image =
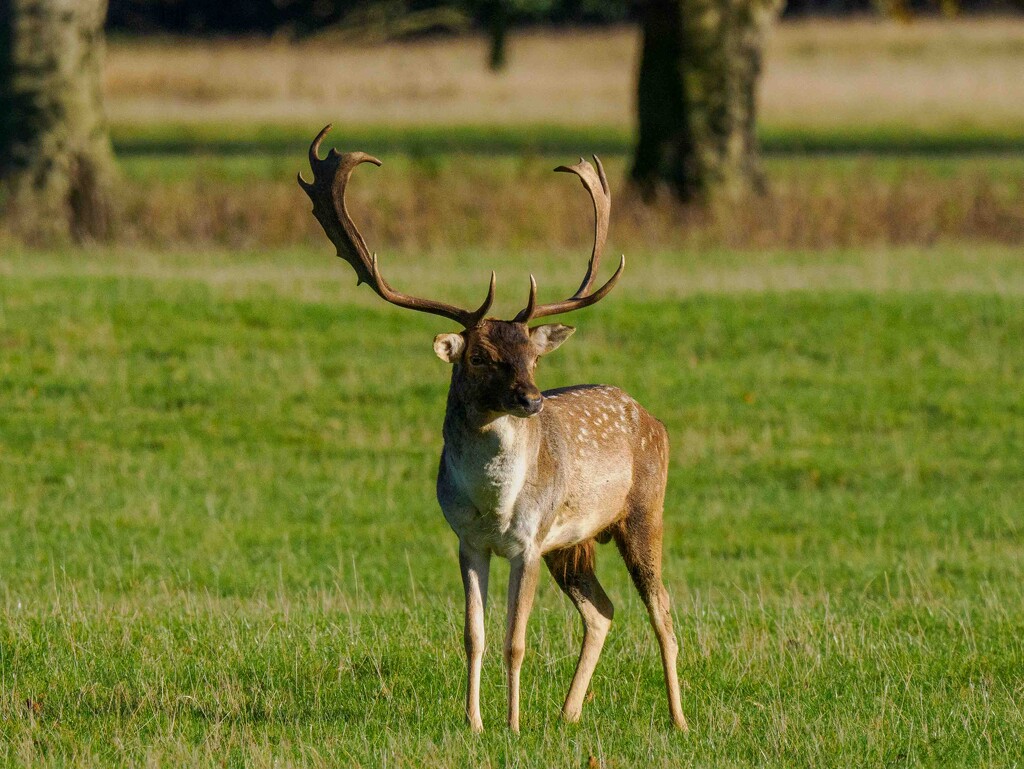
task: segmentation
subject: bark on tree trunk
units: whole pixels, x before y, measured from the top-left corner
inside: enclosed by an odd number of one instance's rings
[[[0,0],[0,200],[4,201],[5,216],[18,233],[33,238],[90,238],[106,236],[110,228],[113,158],[102,105],[103,27],[108,0]]]
[[[762,60],[762,47],[767,28],[781,8],[782,0],[647,0],[642,6],[643,41],[637,88],[638,136],[631,175],[647,198],[653,197],[661,186],[667,185],[681,200],[690,201],[724,193],[731,196],[764,186],[756,130],[756,95]]]

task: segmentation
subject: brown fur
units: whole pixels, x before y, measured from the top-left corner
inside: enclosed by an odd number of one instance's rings
[[[544,557],[549,570],[555,579],[561,584],[568,582],[575,575],[581,572],[589,573],[595,570],[596,559],[594,540],[589,540],[581,543],[547,553]]]

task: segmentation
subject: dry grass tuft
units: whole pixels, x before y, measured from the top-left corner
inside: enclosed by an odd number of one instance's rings
[[[816,180],[813,168],[774,181],[768,195],[699,209],[665,203],[647,207],[622,182],[626,165],[619,159],[609,163],[614,186],[612,237],[621,250],[652,250],[723,245],[743,249],[784,248],[837,248],[862,245],[923,244],[944,240],[1015,244],[1024,242],[1024,180],[998,180],[978,171],[946,178],[929,173],[908,171],[888,180],[866,163],[851,175]],[[486,158],[461,161],[438,170],[411,164],[403,170],[360,174],[349,189],[355,218],[374,247],[409,251],[467,247],[490,250],[525,250],[575,248],[587,237],[590,213],[585,194],[537,160],[511,170],[494,169]],[[190,179],[165,183],[136,182],[127,189],[120,241],[158,247],[183,243],[238,248],[322,243],[323,237],[309,211],[309,204],[293,181],[255,180],[241,184]]]
[[[837,181],[812,190],[801,179],[778,183],[768,196],[693,214],[701,237],[715,243],[742,248],[830,248],[866,245],[927,244],[942,240],[952,240],[1016,244],[1024,241],[1024,186],[999,183],[981,174],[939,180],[927,173],[912,173],[891,181],[867,175],[848,186]]]

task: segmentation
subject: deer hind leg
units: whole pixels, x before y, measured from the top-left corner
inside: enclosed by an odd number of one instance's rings
[[[613,618],[614,610],[611,602],[597,579],[594,569],[594,541],[589,541],[572,547],[551,552],[545,556],[547,567],[561,589],[570,599],[578,610],[583,622],[583,641],[576,669],[563,708],[563,718],[570,723],[579,720],[585,695]]]
[[[656,506],[635,507],[621,524],[613,530],[613,536],[633,581],[647,609],[660,649],[667,691],[670,714],[675,727],[688,732],[688,726],[682,711],[677,669],[678,644],[674,632],[671,616],[670,598],[662,580],[661,568],[662,552],[662,534],[661,503]]]

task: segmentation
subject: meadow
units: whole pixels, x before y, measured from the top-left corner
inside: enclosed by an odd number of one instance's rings
[[[598,549],[598,571],[618,611],[579,725],[557,719],[579,648],[579,618],[545,574],[530,623],[523,687],[523,734],[505,730],[501,643],[506,565],[493,564],[483,684],[484,735],[474,737],[463,725],[462,605],[456,542],[432,497],[448,373],[429,347],[445,322],[384,306],[333,256],[293,179],[311,132],[348,114],[330,98],[316,111],[300,68],[270,67],[237,86],[218,75],[188,87],[189,57],[224,55],[243,72],[256,43],[174,45],[114,41],[108,89],[128,220],[115,242],[76,249],[2,245],[0,268],[0,766],[34,766],[672,767],[683,766],[1020,766],[1024,761],[1024,523],[1024,255],[1024,137],[1014,116],[1024,103],[989,96],[1021,85],[1002,74],[1024,36],[1024,26],[986,21],[967,25],[782,27],[766,79],[765,161],[774,186],[766,201],[693,213],[666,204],[647,210],[622,187],[629,136],[617,90],[601,94],[592,114],[571,120],[549,112],[495,128],[501,114],[449,112],[440,92],[403,91],[409,122],[392,126],[365,104],[331,134],[338,146],[381,153],[385,167],[360,169],[353,183],[354,212],[393,285],[460,303],[479,299],[491,268],[498,269],[498,315],[518,311],[534,271],[544,299],[573,291],[586,262],[591,216],[582,190],[548,169],[592,148],[606,156],[617,207],[609,246],[628,255],[624,280],[601,305],[570,317],[579,333],[541,365],[542,387],[590,381],[621,385],[667,424],[673,447],[666,512],[665,572],[682,647],[679,668],[690,734],[670,730],[656,645],[644,611],[612,546]],[[842,119],[771,77],[807,77],[838,57],[854,72],[890,64],[915,73],[940,106],[930,112],[890,91],[857,103],[834,81]],[[526,35],[513,50],[549,61],[596,49],[583,75],[593,85],[633,50],[626,31],[572,37]],[[379,59],[399,68],[459,54],[480,63],[479,40],[383,47]],[[949,59],[987,85],[973,114],[962,97],[938,99]],[[310,48],[371,77],[370,51],[315,40]],[[175,119],[132,98],[184,104]],[[278,92],[264,83],[287,71],[294,75]],[[282,60],[301,62],[304,51],[279,46]]]
[[[577,244],[580,204],[550,168],[582,155],[600,154],[616,182],[625,178],[632,139],[632,85],[638,38],[630,28],[603,31],[531,31],[512,38],[509,70],[495,76],[483,66],[486,42],[478,37],[430,40],[401,45],[317,39],[297,44],[273,41],[112,41],[106,87],[115,145],[123,167],[121,241],[162,250],[176,243],[241,249],[262,246],[318,245],[321,236],[293,183],[296,163],[321,125],[338,123],[330,142],[380,156],[385,168],[362,171],[352,191],[355,206],[379,244],[409,250],[562,248]],[[651,209],[617,183],[612,236],[631,252],[723,245],[743,250],[926,244],[945,239],[1019,244],[1024,238],[1024,78],[1019,74],[1024,25],[1002,17],[950,23],[923,20],[911,25],[865,21],[784,24],[774,31],[766,55],[760,128],[771,186],[769,196],[702,212],[683,212],[666,203]]]

